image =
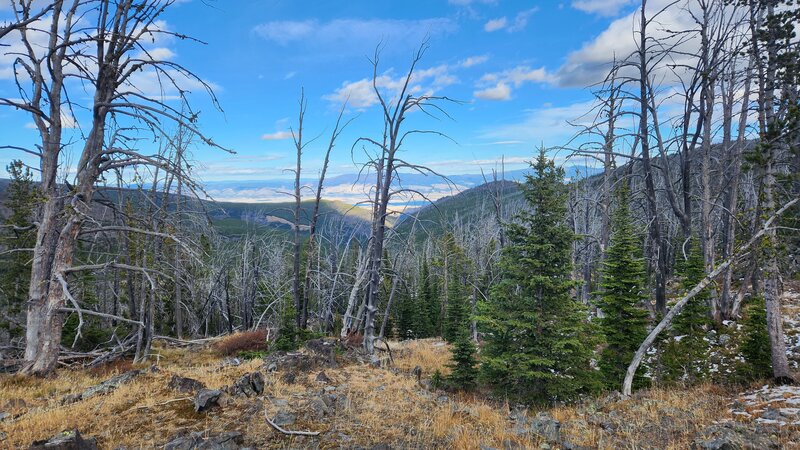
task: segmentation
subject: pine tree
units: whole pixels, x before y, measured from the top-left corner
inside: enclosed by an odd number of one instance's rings
[[[7,197],[4,206],[11,212],[0,231],[0,247],[6,252],[0,259],[0,310],[6,311],[6,317],[12,318],[24,310],[28,292],[31,268],[31,252],[26,250],[34,247],[37,232],[33,226],[34,212],[41,198],[33,181],[32,171],[19,160],[14,160],[7,167],[11,180],[7,188]],[[6,318],[0,318],[0,328],[7,328],[13,337],[25,331],[14,326],[12,321],[6,322]]]
[[[469,390],[475,387],[478,374],[476,354],[476,347],[470,336],[469,329],[469,321],[465,320],[457,333],[453,338],[452,342],[451,353],[452,362],[448,366],[452,371],[447,378],[448,385],[454,389],[465,390]]]
[[[468,326],[469,310],[467,294],[465,290],[469,264],[462,248],[456,243],[455,238],[451,233],[447,233],[443,240],[443,258],[446,262],[447,268],[447,292],[448,292],[445,318],[443,322],[443,338],[447,341],[453,343],[464,327]]]
[[[597,390],[600,386],[596,372],[592,367],[593,348],[597,341],[596,329],[588,322],[586,309],[569,294],[576,284],[571,280],[572,265],[571,248],[575,235],[565,223],[567,212],[567,192],[563,180],[563,171],[548,160],[542,150],[533,166],[534,174],[527,176],[522,191],[531,211],[524,211],[517,216],[517,222],[507,227],[508,244],[504,249],[500,264],[502,279],[491,289],[489,300],[481,303],[479,321],[484,332],[486,344],[481,353],[482,378],[499,393],[527,403],[553,403],[573,400]]]
[[[430,278],[432,278],[427,261],[423,261],[421,268],[419,283],[420,283],[419,291],[417,301],[417,315],[418,323],[416,327],[419,337],[425,338],[428,337],[438,336],[441,328],[440,317],[440,311],[441,305]]]
[[[418,338],[418,331],[417,327],[419,322],[417,315],[417,307],[413,298],[404,289],[403,292],[398,292],[399,297],[398,299],[397,318],[398,338],[404,340]]]
[[[273,350],[282,351],[292,351],[297,349],[299,345],[298,329],[296,323],[296,311],[291,297],[284,299],[283,311],[280,317],[280,322],[276,339],[272,347]]]
[[[708,312],[709,290],[705,289],[688,302],[679,315],[673,320],[671,337],[668,337],[661,356],[662,381],[667,383],[680,382],[691,384],[704,379],[707,372],[705,364],[709,344],[705,341],[706,331],[711,323]],[[679,260],[676,266],[676,273],[681,279],[681,287],[685,292],[693,288],[705,277],[705,271],[702,252],[695,238],[691,238],[687,246],[687,256],[685,260]]]
[[[742,329],[744,337],[740,350],[746,364],[744,371],[746,376],[751,379],[760,379],[769,378],[772,374],[771,351],[769,336],[767,330],[766,313],[763,296],[750,299],[744,310],[744,317],[742,321]]]
[[[618,204],[612,218],[612,237],[601,269],[602,273],[600,299],[598,304],[604,315],[599,324],[607,344],[602,353],[599,365],[606,388],[616,388],[622,383],[628,366],[636,350],[647,334],[648,313],[641,307],[646,298],[646,275],[642,249],[638,239],[635,235],[629,209],[629,193],[626,185],[622,185],[617,196]],[[639,387],[645,382],[641,374],[634,381]],[[636,374],[640,374],[645,371],[640,369]]]

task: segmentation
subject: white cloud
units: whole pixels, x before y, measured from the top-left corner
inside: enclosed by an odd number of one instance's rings
[[[263,140],[284,140],[292,138],[292,133],[289,131],[276,131],[278,132],[262,134],[261,139]]]
[[[507,26],[508,22],[507,17],[503,17],[495,19],[489,20],[484,26],[484,30],[487,32],[492,32],[503,29]]]
[[[372,79],[365,78],[354,82],[347,81],[332,93],[322,97],[333,103],[340,104],[347,102],[349,106],[359,109],[367,108],[379,102],[374,90]],[[457,78],[449,73],[450,67],[446,65],[439,65],[431,68],[418,70],[413,74],[409,90],[412,94],[422,92],[431,93],[458,82]],[[391,70],[377,77],[375,83],[381,93],[389,98],[398,95],[404,84],[405,75],[394,77]]]
[[[505,16],[487,21],[484,26],[484,30],[487,32],[492,32],[505,29],[504,30],[511,33],[523,30],[527,26],[530,16],[538,11],[538,6],[530,9],[521,11],[514,17],[513,21],[509,21]]]
[[[361,48],[366,43],[373,46],[379,42],[408,42],[419,43],[427,36],[433,36],[450,33],[455,30],[457,26],[455,22],[447,18],[431,18],[416,20],[382,19],[336,19],[325,22],[314,19],[301,21],[273,21],[256,26],[253,31],[263,38],[285,46],[300,41],[308,41],[318,45],[325,45],[345,49],[354,46]]]
[[[484,63],[489,59],[488,55],[480,55],[476,56],[472,56],[465,59],[459,62],[459,66],[466,68],[472,67]]]
[[[591,14],[595,14],[606,17],[616,16],[625,7],[631,4],[633,0],[572,0],[572,7],[581,11]]]
[[[511,98],[512,90],[512,86],[517,89],[526,83],[551,83],[554,79],[552,75],[543,67],[533,69],[527,66],[518,66],[502,72],[490,73],[483,75],[477,84],[478,89],[474,94],[476,98],[487,100],[505,101]]]
[[[505,101],[511,99],[511,88],[504,82],[499,82],[497,85],[481,90],[474,92],[474,96],[480,99],[498,101]]]

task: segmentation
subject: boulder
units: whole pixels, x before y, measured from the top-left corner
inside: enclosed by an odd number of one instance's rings
[[[97,450],[98,446],[95,438],[84,438],[76,428],[72,430],[65,431],[45,440],[34,441],[29,448],[29,450]]]
[[[722,425],[713,425],[698,433],[692,444],[692,449],[699,450],[759,450],[780,449],[781,445],[769,436],[759,433],[755,430],[736,424],[727,423]]]
[[[168,384],[168,388],[175,391],[187,393],[193,393],[201,390],[205,388],[203,383],[195,379],[189,378],[173,375],[170,380]]]
[[[282,409],[277,412],[273,419],[274,423],[279,426],[286,426],[294,424],[296,420],[296,416],[288,411]]]
[[[318,383],[319,382],[327,384],[331,383],[332,380],[330,379],[324,371],[320,371],[317,375],[315,379]]]
[[[252,372],[244,375],[237,380],[232,387],[228,389],[229,393],[233,395],[244,395],[248,397],[251,397],[259,395],[263,392],[265,383],[263,375],[259,372]]]
[[[215,406],[216,406],[219,399],[222,394],[221,390],[217,390],[201,389],[196,395],[194,401],[195,412],[201,412],[206,411]]]
[[[188,434],[182,433],[173,438],[171,441],[164,445],[164,450],[239,450],[243,440],[243,434],[239,432],[229,432],[211,436],[203,437],[203,433],[197,432],[193,432]]]

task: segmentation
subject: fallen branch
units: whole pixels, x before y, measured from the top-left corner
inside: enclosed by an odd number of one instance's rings
[[[192,400],[194,398],[190,397],[183,397],[179,398],[173,399],[158,403],[150,405],[144,405],[138,406],[134,409],[138,410],[141,409],[148,409],[153,407],[166,405],[172,403],[180,401],[188,400]]]
[[[267,422],[270,425],[276,430],[283,434],[288,435],[311,436],[316,436],[320,434],[320,432],[304,431],[296,431],[286,430],[281,427],[272,421],[270,418],[269,418],[266,407],[264,415]]]
[[[631,396],[633,378],[647,351],[655,341],[660,332],[669,326],[671,322],[681,311],[689,301],[699,293],[730,265],[747,254],[748,248],[758,241],[768,231],[775,220],[799,201],[800,198],[795,198],[784,205],[769,218],[758,232],[732,256],[704,278],[677,303],[673,306],[660,322],[648,335],[635,353],[629,366],[622,387],[622,395]]]

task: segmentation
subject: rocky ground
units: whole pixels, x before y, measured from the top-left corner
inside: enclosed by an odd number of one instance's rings
[[[436,369],[446,372],[449,352],[445,343],[434,339],[391,344],[391,355],[384,351],[381,367],[371,364],[357,349],[331,340],[313,340],[298,352],[276,353],[249,360],[220,356],[213,345],[190,348],[156,348],[152,365],[134,367],[127,361],[92,370],[60,370],[52,379],[30,379],[11,376],[0,377],[0,448],[69,449],[196,449],[291,448],[408,449],[447,448],[468,449],[581,448],[739,449],[800,448],[800,387],[757,384],[746,390],[709,384],[690,388],[654,388],[637,392],[629,400],[612,395],[570,407],[531,410],[492,400],[485,393],[457,394],[431,389],[430,378]],[[795,358],[800,327],[800,296],[793,285],[784,301],[790,357]],[[721,347],[725,338],[711,337]]]

